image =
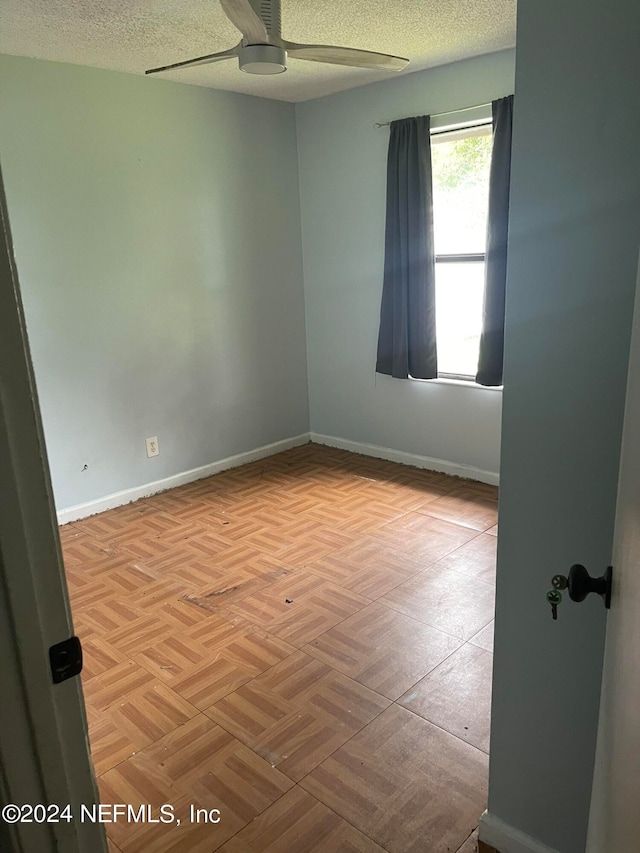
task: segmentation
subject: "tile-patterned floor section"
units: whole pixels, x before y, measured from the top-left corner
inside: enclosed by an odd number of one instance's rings
[[[103,802],[173,806],[182,823],[116,823],[107,825],[111,853],[285,853],[369,851],[449,853],[475,850],[475,829],[486,802],[497,510],[496,488],[314,445],[307,445],[60,528],[76,629],[83,642],[85,661],[83,679],[93,756]],[[218,824],[190,822],[190,807],[222,813]]]

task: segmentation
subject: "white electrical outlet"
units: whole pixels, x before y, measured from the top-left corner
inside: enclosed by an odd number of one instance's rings
[[[146,439],[146,450],[148,458],[154,457],[159,455],[159,446],[157,437],[150,437]]]

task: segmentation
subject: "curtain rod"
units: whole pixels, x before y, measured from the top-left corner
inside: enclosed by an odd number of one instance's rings
[[[432,117],[433,118],[461,113],[467,111],[476,110],[483,107],[490,107],[492,103],[486,103],[444,112],[434,114]],[[389,121],[386,121],[384,122],[377,122],[373,125],[378,128],[388,126],[393,122]]]

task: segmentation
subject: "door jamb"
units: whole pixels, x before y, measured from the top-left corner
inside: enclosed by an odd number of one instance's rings
[[[0,702],[0,795],[4,802],[70,805],[74,820],[55,823],[17,823],[6,827],[12,850],[72,853],[89,850],[106,853],[106,838],[103,825],[79,822],[80,805],[100,802],[89,751],[85,710],[79,677],[53,685],[47,648],[71,636],[73,632],[44,440],[15,263],[2,176],[0,171],[0,625],[0,649],[9,701]]]

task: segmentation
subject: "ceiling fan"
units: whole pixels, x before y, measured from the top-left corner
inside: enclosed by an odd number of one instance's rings
[[[379,70],[398,71],[404,68],[410,60],[387,54],[351,48],[310,44],[300,44],[284,40],[281,35],[280,0],[220,0],[222,10],[242,34],[242,38],[238,44],[227,50],[160,67],[146,70],[147,75],[175,69],[197,66],[238,57],[240,70],[253,74],[266,75],[277,74],[286,71],[287,56],[302,60]]]

